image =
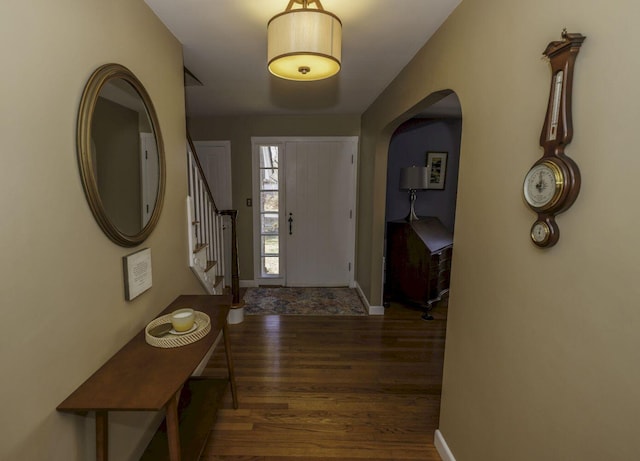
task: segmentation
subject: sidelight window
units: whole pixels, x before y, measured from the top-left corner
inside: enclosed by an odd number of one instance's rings
[[[259,203],[260,225],[260,243],[261,273],[262,277],[276,277],[280,275],[280,244],[279,225],[280,191],[279,146],[260,145],[259,150]]]

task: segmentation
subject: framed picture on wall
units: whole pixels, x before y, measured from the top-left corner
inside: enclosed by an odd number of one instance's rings
[[[446,170],[448,152],[428,152],[427,155],[428,181],[428,189],[438,189],[442,190],[445,188]]]
[[[125,294],[125,300],[130,301],[152,287],[151,251],[149,247],[123,257],[123,261]]]

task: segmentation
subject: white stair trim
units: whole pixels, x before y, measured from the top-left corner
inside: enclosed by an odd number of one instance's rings
[[[224,284],[222,283],[216,286],[216,276],[215,272],[206,270],[208,262],[207,251],[209,247],[204,247],[194,253],[197,243],[195,239],[194,224],[194,205],[191,197],[187,195],[187,212],[188,234],[189,266],[200,282],[208,294],[216,295],[223,294]]]
[[[434,437],[434,442],[436,449],[443,461],[456,461],[454,456],[439,429],[436,429]]]

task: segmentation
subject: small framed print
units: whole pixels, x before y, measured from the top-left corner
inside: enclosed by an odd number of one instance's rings
[[[427,155],[428,181],[428,189],[438,189],[443,190],[445,187],[447,160],[448,152],[428,152]]]
[[[152,284],[151,250],[147,248],[123,257],[123,261],[125,293],[125,299],[128,301],[132,300],[142,293],[151,288]]]

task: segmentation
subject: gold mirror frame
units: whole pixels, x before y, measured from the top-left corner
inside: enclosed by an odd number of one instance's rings
[[[163,143],[157,116],[150,98],[143,85],[130,70],[121,65],[112,63],[103,65],[94,71],[87,83],[84,90],[79,108],[77,124],[77,152],[81,177],[87,199],[92,212],[99,225],[108,237],[116,244],[126,247],[131,247],[141,244],[151,234],[159,219],[163,205],[165,186],[165,160]],[[117,78],[125,81],[135,89],[144,104],[153,132],[156,144],[158,157],[158,184],[154,209],[147,223],[138,233],[131,235],[122,232],[110,219],[101,200],[96,177],[92,152],[92,135],[91,131],[93,116],[100,93],[105,84]]]

